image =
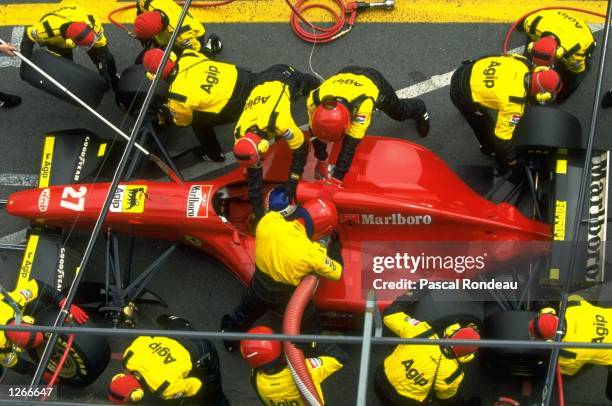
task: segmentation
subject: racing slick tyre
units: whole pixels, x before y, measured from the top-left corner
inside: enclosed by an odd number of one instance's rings
[[[59,376],[59,384],[75,387],[84,387],[94,382],[105,370],[110,360],[111,351],[108,342],[104,337],[89,335],[77,335],[74,338],[71,348]],[[53,354],[49,363],[48,370],[54,372],[58,362],[64,352],[68,339],[67,335],[60,335]],[[36,325],[52,325],[57,315],[58,309],[52,305],[44,309],[39,313],[35,315]],[[42,345],[30,351],[30,355],[34,361],[38,362],[45,346]],[[83,325],[89,327],[96,327],[93,322],[89,321]],[[69,326],[77,325],[71,321],[67,321],[64,325]],[[48,336],[49,332],[44,334]]]
[[[459,323],[463,326],[471,324],[479,328],[482,322],[484,309],[482,302],[474,301],[472,297],[465,291],[444,290],[431,290],[419,297],[410,306],[409,315],[415,319],[428,322],[438,333],[443,333],[444,329],[450,325],[455,323]]]
[[[527,348],[481,348],[479,351],[481,363],[493,371],[503,372],[514,376],[527,377],[544,375],[548,366],[548,350]],[[533,317],[538,316],[536,312],[516,310],[498,312],[487,316],[484,320],[480,336],[484,339],[515,340],[530,340],[528,329],[528,323]]]
[[[527,106],[523,115],[516,127],[512,141],[519,155],[525,155],[532,151],[539,151],[556,150],[557,148],[578,149],[584,149],[582,137],[581,125],[578,119],[570,113],[550,107],[542,106]]]
[[[32,62],[55,79],[92,108],[97,108],[107,90],[107,84],[104,78],[96,72],[95,72],[77,64],[68,59],[55,54],[47,50],[39,49],[34,52],[31,58]],[[75,105],[81,106],[47,79],[28,65],[25,65],[22,72],[22,79],[31,85],[51,95]]]
[[[142,65],[133,65],[124,70],[118,82],[115,93],[115,102],[119,108],[133,116],[137,116],[142,106],[146,96],[146,93],[151,83],[146,77]],[[154,113],[166,101],[169,86],[166,82],[160,81],[157,86],[148,110]]]

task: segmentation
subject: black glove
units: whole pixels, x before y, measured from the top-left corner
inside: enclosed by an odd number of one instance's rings
[[[328,257],[334,260],[344,267],[344,264],[341,252],[341,248],[342,248],[338,233],[334,232],[330,237],[329,242],[327,246],[327,253]]]
[[[286,194],[290,196],[290,201],[295,201],[298,182],[299,181],[297,181],[293,179],[289,179],[284,183],[282,187],[285,191]]]

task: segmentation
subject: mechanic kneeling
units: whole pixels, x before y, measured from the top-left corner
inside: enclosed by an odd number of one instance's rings
[[[554,67],[559,73],[564,86],[554,100],[559,103],[565,100],[575,91],[586,75],[589,70],[593,51],[596,45],[593,35],[588,25],[578,17],[576,13],[566,10],[542,10],[525,18],[519,26],[519,31],[525,31],[530,42],[527,44],[525,54],[531,57],[532,62],[537,65]]]
[[[16,325],[22,310],[28,303],[32,303],[38,298],[45,303],[55,305],[61,310],[66,300],[64,296],[50,286],[31,278],[24,287],[0,296],[0,322],[4,325]],[[44,337],[41,332],[5,331],[0,335],[0,375],[3,367],[7,367],[20,374],[33,375],[36,369],[32,363],[18,356],[18,349],[32,349],[43,343]],[[71,305],[69,311],[70,317],[79,324],[84,323],[90,318],[79,306]],[[24,326],[34,324],[34,318],[23,315],[19,324]],[[44,378],[49,379],[47,371]]]
[[[442,347],[438,345],[417,345],[403,344],[398,346],[377,369],[374,382],[376,395],[384,405],[421,405],[435,399],[439,405],[480,405],[480,398],[474,398],[466,402],[458,391],[464,377],[461,364],[472,361],[478,345],[456,345],[448,347]],[[405,303],[402,295],[384,311],[384,324],[394,333],[403,338],[428,338],[434,340],[439,338],[432,327],[427,323],[412,318],[404,312]],[[477,331],[468,327],[460,328],[458,323],[447,328],[443,338],[477,340],[481,339]]]
[[[537,67],[532,71],[530,63],[525,57],[514,54],[490,56],[471,61],[467,61],[454,72],[451,79],[450,96],[453,103],[468,122],[480,144],[481,151],[487,155],[494,155],[501,175],[512,169],[519,177],[525,172],[518,160],[512,141],[514,131],[523,114],[526,105],[531,102],[543,104],[553,100],[562,87],[560,76],[556,71],[546,67]]]
[[[315,177],[327,181],[326,186],[321,189],[320,197],[330,199],[341,184],[352,163],[356,149],[369,127],[373,110],[379,109],[398,122],[415,118],[419,134],[423,137],[428,136],[430,124],[425,104],[421,99],[399,99],[390,83],[376,69],[352,66],[344,68],[323,82],[320,87],[310,93],[307,103],[312,134],[316,137],[312,142],[318,162],[315,168]],[[328,171],[328,162],[327,143],[340,141],[342,139],[342,149],[330,178]]]
[[[255,74],[241,69],[231,64],[214,61],[195,51],[186,50],[179,59],[173,58],[167,62],[161,77],[170,84],[167,104],[160,109],[158,120],[161,125],[172,123],[180,127],[192,126],[194,133],[200,144],[199,148],[194,149],[195,155],[202,159],[223,162],[225,158],[213,127],[236,122],[239,118],[252,87]],[[151,74],[155,74],[164,55],[162,49],[153,49],[145,52],[143,59],[143,68]]]
[[[124,352],[123,361],[125,372],[115,375],[109,385],[109,399],[114,403],[138,403],[148,394],[166,400],[198,397],[204,404],[224,406],[230,404],[223,392],[218,354],[213,344],[207,339],[173,339],[165,337],[141,336],[134,340]],[[194,330],[187,320],[172,315],[161,315],[157,320],[166,330]]]
[[[171,37],[177,26],[182,9],[174,0],[136,0],[137,16],[134,22],[134,34],[143,44],[144,48],[159,47],[166,47],[169,43]],[[199,52],[203,52],[210,56],[217,54],[222,50],[222,44],[218,36],[212,33],[206,41],[204,38],[206,30],[200,22],[187,13],[172,51],[180,54],[184,50],[188,49]]]
[[[247,100],[234,132],[235,139],[234,154],[239,164],[246,168],[249,198],[255,215],[258,220],[264,215],[263,187],[263,170],[261,164],[262,159],[270,144],[278,138],[283,139],[292,151],[292,159],[289,175],[285,187],[293,199],[307,160],[308,148],[304,135],[293,119],[291,112],[291,104],[297,97],[306,95],[312,90],[320,85],[320,81],[312,75],[300,72],[287,65],[274,65],[260,73],[255,80],[254,86]]]
[[[263,405],[282,405],[301,406],[305,404],[282,353],[282,344],[278,341],[250,339],[240,341],[240,351],[243,358],[251,367],[251,383]],[[325,401],[321,387],[322,382],[334,373],[341,369],[348,359],[348,355],[335,344],[324,344],[318,357],[306,359],[306,365],[318,392],[320,399]],[[274,332],[270,327],[258,326],[249,330],[248,334],[273,334]]]
[[[332,203],[319,199],[308,200],[302,206],[290,205],[289,195],[282,189],[278,188],[269,193],[268,203],[269,211],[257,225],[255,239],[255,259],[256,269],[249,285],[240,302],[231,315],[224,315],[221,324],[221,331],[245,331],[270,308],[283,315],[286,305],[303,277],[313,272],[328,279],[339,280],[342,275],[343,263],[337,238],[330,237],[338,223],[338,215],[335,207]],[[315,333],[319,332],[319,316],[311,299],[303,312],[304,332]],[[224,341],[227,350],[231,352],[238,343],[234,341]]]
[[[571,342],[612,343],[612,336],[609,331],[612,318],[612,308],[605,308],[592,305],[583,298],[577,295],[571,295],[568,299],[568,303],[565,315],[565,325],[562,334],[562,341]],[[585,364],[604,365],[608,367],[608,375],[606,389],[606,394],[609,400],[612,401],[612,350],[608,349],[584,348],[564,348],[559,351],[558,363],[564,375],[575,375]],[[552,340],[557,332],[558,319],[553,308],[541,309],[540,314],[530,321],[528,328],[531,336],[537,339]]]
[[[27,27],[20,46],[21,53],[28,58],[32,56],[33,48],[36,43],[63,57],[73,60],[73,49],[77,47],[84,49],[101,74],[114,90],[119,78],[114,57],[108,49],[107,42],[101,22],[94,15],[77,6],[60,8],[44,15],[37,24]],[[26,64],[22,63],[20,71],[23,79],[23,74]]]

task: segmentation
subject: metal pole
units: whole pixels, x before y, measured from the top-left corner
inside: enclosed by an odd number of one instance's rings
[[[365,406],[367,399],[367,385],[370,357],[371,347],[372,331],[376,299],[374,291],[371,288],[368,293],[367,298],[364,318],[363,339],[360,364],[360,369],[358,385],[357,402],[357,406]]]
[[[160,64],[158,68],[152,84],[148,91],[145,99],[129,138],[128,143],[124,151],[106,196],[103,207],[95,224],[78,269],[80,270],[76,275],[71,285],[65,302],[55,321],[54,326],[62,325],[65,321],[68,315],[68,311],[73,301],[79,284],[85,272],[88,261],[92,252],[95,241],[101,229],[107,213],[109,209],[114,192],[118,185],[121,176],[127,164],[129,156],[135,144],[136,136],[147,113],[147,109],[153,97],[153,93],[161,77],[161,73],[169,58],[171,50],[177,38],[192,0],[186,0],[177,24],[177,29],[173,32]],[[33,378],[31,382],[31,387],[35,386],[40,382],[49,361],[58,338],[58,334],[52,333],[47,342]]]
[[[64,86],[24,56],[19,51],[13,51],[15,55],[19,57],[22,61],[26,63],[64,92],[72,98],[91,113],[125,139],[129,141],[130,137],[101,115],[83,101]],[[148,156],[149,152],[144,148],[138,144],[135,144],[136,148]],[[0,44],[7,44],[5,41],[0,38]]]
[[[606,61],[610,25],[612,9],[612,0],[608,0],[603,38],[602,52],[599,66],[592,112],[587,146],[583,170],[583,176],[581,180],[578,199],[577,215],[573,226],[573,239],[570,251],[569,272],[562,293],[562,298],[558,316],[559,320],[557,331],[554,338],[555,343],[561,341],[563,337],[563,331],[565,327],[565,316],[569,294],[569,290],[577,259],[578,237],[587,189],[587,178],[590,168],[601,94],[601,89]],[[552,395],[559,352],[558,347],[552,351],[543,392],[543,399],[542,404],[546,406],[550,405]]]

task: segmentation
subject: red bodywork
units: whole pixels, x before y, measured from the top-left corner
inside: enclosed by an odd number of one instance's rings
[[[494,204],[474,192],[438,157],[428,149],[407,141],[391,138],[367,136],[359,146],[351,168],[344,181],[343,188],[333,198],[340,215],[339,235],[342,242],[345,270],[340,281],[321,280],[314,300],[321,310],[358,313],[364,310],[364,298],[361,287],[363,242],[368,241],[515,241],[548,241],[552,240],[550,226],[526,218],[513,206],[506,204]],[[132,233],[141,237],[183,242],[209,254],[225,265],[244,283],[248,283],[254,270],[254,240],[248,217],[250,210],[246,195],[245,179],[241,169],[236,169],[212,181],[189,182],[183,184],[145,180],[122,183],[137,191],[121,191],[106,219],[106,226],[122,233]],[[100,211],[109,187],[108,183],[59,186],[22,191],[10,195],[7,209],[10,214],[54,226],[66,227],[76,222],[79,229],[91,229]],[[266,182],[271,185],[285,181],[291,154],[285,143],[274,144],[265,162]],[[315,160],[311,155],[298,191],[300,202],[315,197],[320,186],[312,177]],[[393,224],[395,215],[412,219],[413,224]],[[220,217],[218,211],[226,215],[227,219]]]

